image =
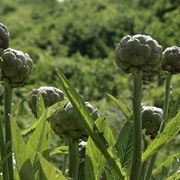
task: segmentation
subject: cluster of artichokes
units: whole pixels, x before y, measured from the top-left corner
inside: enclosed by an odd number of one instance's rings
[[[68,139],[72,138],[74,140],[83,139],[85,140],[88,136],[86,131],[81,123],[81,122],[74,108],[70,102],[61,110],[56,111],[49,119],[52,128],[55,133],[59,136]],[[42,95],[44,102],[45,106],[48,107],[52,105],[65,99],[64,95],[62,91],[56,88],[52,87],[41,87],[37,89],[34,89],[30,94],[28,99],[28,103],[31,110],[36,117],[37,115],[36,104],[38,92]],[[97,109],[93,107],[90,103],[86,102],[85,104],[92,117],[94,120],[98,117],[98,113]]]
[[[148,75],[152,74],[154,70],[161,69],[167,72],[171,75],[175,74],[180,73],[180,47],[176,46],[168,47],[163,51],[161,45],[158,44],[158,42],[148,35],[137,34],[133,36],[128,35],[122,38],[117,46],[115,51],[116,59],[116,63],[124,72],[128,74],[130,73],[134,74],[142,73]],[[156,136],[158,131],[160,127],[162,116],[162,110],[158,108],[145,106],[142,110],[142,127],[146,130],[146,134],[153,138]]]
[[[10,85],[12,88],[17,87],[18,87],[24,84],[31,73],[33,68],[33,62],[29,55],[28,54],[21,51],[16,50],[11,48],[7,48],[9,47],[9,42],[10,36],[7,28],[1,23],[0,24],[0,60],[1,76],[1,80]]]
[[[149,74],[158,69],[162,67],[162,69],[169,72],[173,74],[180,73],[180,47],[175,46],[167,48],[163,52],[162,48],[158,43],[158,42],[148,35],[144,35],[139,34],[132,36],[128,35],[121,39],[120,43],[117,45],[116,50],[116,64],[126,73],[131,73],[135,74],[141,72],[146,73],[144,74]]]

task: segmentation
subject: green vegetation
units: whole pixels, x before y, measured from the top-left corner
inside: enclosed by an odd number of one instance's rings
[[[150,178],[149,174],[153,174],[152,179],[169,177],[169,179],[179,176],[179,123],[179,98],[180,86],[179,65],[174,62],[180,58],[176,54],[171,72],[167,74],[157,69],[153,74],[139,74],[133,78],[129,75],[125,76],[124,70],[127,66],[122,70],[115,65],[115,50],[120,40],[127,35],[143,34],[152,36],[162,47],[158,52],[158,63],[154,66],[159,67],[162,50],[174,52],[172,46],[179,46],[180,8],[178,0],[101,0],[65,0],[61,2],[54,0],[0,0],[0,21],[7,26],[10,33],[10,47],[28,53],[34,62],[32,74],[21,88],[18,87],[26,80],[26,76],[16,78],[19,73],[14,66],[12,72],[6,62],[1,61],[2,79],[6,84],[1,83],[0,92],[0,106],[1,114],[4,113],[3,107],[5,102],[5,113],[10,128],[10,118],[8,114],[12,111],[11,124],[13,149],[15,153],[17,166],[14,176],[18,179],[18,175],[23,179],[27,178],[26,173],[32,172],[28,179],[37,179],[37,176],[46,179],[54,177],[65,180],[68,175],[84,180],[84,175],[89,172],[88,180],[104,178],[115,180],[120,177],[126,179],[131,172],[131,179],[139,174],[142,180]],[[87,143],[86,152],[79,161],[72,153],[70,158],[79,163],[79,170],[74,170],[74,166],[69,165],[67,159],[68,145],[77,153],[77,145],[60,138],[50,131],[49,118],[57,110],[63,109],[67,101],[65,100],[52,106],[46,104],[37,92],[36,96],[37,100],[34,111],[38,119],[33,116],[28,105],[28,96],[33,89],[37,89],[41,86],[48,86],[63,88],[90,136]],[[147,132],[143,133],[142,139],[134,139],[139,146],[133,151],[132,135],[133,131],[132,118],[132,111],[137,121],[136,128],[140,129],[141,124],[137,125],[139,121],[141,101],[146,106],[155,106],[165,110],[162,123],[157,125],[161,135],[155,132],[151,138],[147,137]],[[98,108],[101,117],[94,122],[83,104],[86,100]],[[5,158],[0,158],[0,170],[3,169],[3,174],[7,174],[8,164],[4,163],[12,155],[8,154]],[[141,163],[132,159],[133,155],[141,156],[141,145],[144,149]],[[143,174],[142,169],[148,167],[147,161],[150,157],[149,172]],[[10,57],[3,54],[3,49],[0,48],[0,53],[4,61]],[[33,64],[29,64],[28,68],[23,70],[29,75]],[[169,70],[169,58],[167,53],[167,64],[163,66],[165,70]],[[134,89],[133,97],[137,97],[131,106],[131,93]],[[61,69],[63,73],[58,75],[56,68]],[[1,130],[6,121],[2,117]],[[24,148],[24,152],[21,156],[17,152]],[[138,73],[136,71],[127,69],[129,73]],[[14,84],[10,87],[8,86],[15,78]],[[0,147],[5,146],[6,142],[1,142]],[[3,100],[4,86],[5,88],[5,101]],[[71,172],[66,172],[68,165]],[[146,54],[142,48],[141,55]],[[139,131],[136,137],[142,135]],[[7,150],[10,153],[11,144]],[[149,141],[155,140],[148,146]],[[138,57],[137,62],[143,60]],[[141,86],[143,95],[141,100]],[[52,134],[53,141],[49,141]],[[139,163],[137,170],[135,163]],[[39,169],[37,174],[32,173]],[[135,169],[131,171],[132,164]],[[8,45],[3,45],[5,50]],[[118,64],[121,68],[122,61]],[[54,166],[58,167],[62,172],[58,170]],[[131,50],[131,43],[128,52]],[[140,163],[143,168],[140,170]],[[10,133],[8,138],[12,138]],[[99,157],[99,162],[95,161]],[[85,168],[84,164],[89,164]],[[13,99],[11,104],[11,95]],[[169,106],[170,110],[168,115]]]

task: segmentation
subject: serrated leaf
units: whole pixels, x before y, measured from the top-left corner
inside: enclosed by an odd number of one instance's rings
[[[57,72],[57,73],[61,82],[65,92],[75,109],[75,110],[80,118],[81,122],[89,135],[90,136],[97,147],[106,158],[111,165],[116,171],[119,175],[121,177],[125,179],[127,179],[126,175],[124,171],[121,166],[120,162],[118,160],[113,154],[112,150],[110,149],[108,144],[106,141],[105,137],[100,133],[93,120],[85,105],[85,104],[81,97],[75,90],[71,84],[63,74],[61,71]]]
[[[46,116],[47,112],[45,111],[40,118],[39,122],[35,130],[29,139],[26,145],[26,148],[30,157],[31,157],[31,161],[34,163],[36,157],[36,153],[39,152],[41,153],[44,152],[49,149],[50,143],[50,128],[49,124],[46,120]]]
[[[40,162],[41,167],[44,175],[45,180],[66,180],[68,179],[64,176],[63,175],[60,170],[59,170],[56,168],[43,157],[38,153],[38,158]]]
[[[117,154],[120,159],[122,166],[125,168],[128,173],[130,173],[131,163],[132,163],[133,147],[133,126],[131,121],[126,121],[121,130],[117,140],[114,148],[117,153]]]
[[[34,174],[32,165],[30,159],[26,150],[26,147],[22,137],[20,133],[20,131],[16,124],[14,119],[12,117],[11,119],[11,124],[12,140],[12,144],[14,151],[16,163],[16,165],[19,175],[21,179],[32,180],[34,180]]]
[[[91,138],[89,138],[87,144],[86,150],[85,167],[85,179],[88,180],[99,180],[102,174],[102,172],[106,162],[106,160],[102,153],[101,152],[96,146]],[[107,141],[111,146],[113,146],[115,142],[115,140],[109,127],[108,126],[106,119],[102,118],[99,118],[96,122],[97,127],[102,134],[104,134]]]
[[[143,153],[142,157],[142,161],[144,161],[146,160],[154,154],[166,144],[171,141],[171,140],[175,138],[175,137],[178,133],[180,130],[180,111],[175,117],[168,122],[162,133],[157,136],[148,147],[144,153]]]
[[[50,156],[52,156],[58,154],[68,154],[68,146],[61,146],[59,147],[58,147],[54,149],[50,152]]]
[[[131,114],[132,114],[130,110],[121,100],[116,98],[109,94],[107,96],[112,100],[115,105],[117,105],[117,106],[128,120],[132,119],[131,118]]]
[[[174,163],[175,162],[177,162],[179,165],[178,166],[180,167],[180,153],[178,153],[173,155],[172,155],[168,157],[168,159],[163,162],[155,169],[154,169],[152,174],[154,175],[152,176],[156,176],[156,175],[161,173],[164,169],[167,169],[167,172],[170,168],[171,170]]]

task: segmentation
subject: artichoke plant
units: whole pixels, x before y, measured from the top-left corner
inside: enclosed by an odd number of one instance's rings
[[[163,53],[162,68],[166,71],[170,72],[171,74],[175,74],[180,73],[180,47],[174,46],[170,47],[169,47],[165,49]]]
[[[42,95],[44,102],[45,107],[48,107],[56,103],[65,99],[64,94],[61,90],[54,87],[44,86],[41,87],[37,89],[33,89],[32,91],[29,95],[28,100],[28,104],[32,112],[35,116],[36,118],[37,116],[37,111],[36,104],[38,93],[40,93]]]
[[[33,62],[29,55],[26,53],[13,49],[9,48],[4,50],[1,57],[0,58],[0,64],[2,76],[1,79],[8,84],[11,85],[12,88],[21,86],[27,79],[31,73],[32,71],[33,66]]]
[[[10,37],[9,33],[8,28],[7,30],[6,26],[1,23],[0,24],[0,55],[3,51],[3,50],[9,47],[9,35]]]
[[[79,140],[78,139],[86,140],[86,139],[88,135],[81,122],[74,108],[71,103],[68,103],[63,109],[54,113],[50,118],[51,126],[55,133],[59,136],[61,136],[67,139]],[[96,120],[98,116],[98,112],[96,108],[93,107],[90,103],[86,102],[85,103],[85,104],[93,119]]]
[[[159,108],[152,106],[143,106],[142,111],[142,129],[145,129],[145,133],[151,137],[152,139],[155,138],[159,130],[162,118],[163,118],[163,110],[160,108]]]
[[[161,66],[162,56],[162,48],[158,43],[158,42],[151,37],[152,36],[138,34],[133,36],[128,35],[123,38],[122,39],[116,48],[116,63],[124,72],[136,74],[136,73],[143,72],[148,74],[157,69]]]

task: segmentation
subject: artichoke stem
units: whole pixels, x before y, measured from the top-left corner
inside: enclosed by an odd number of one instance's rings
[[[79,163],[79,141],[75,140],[75,142],[72,137],[69,142],[69,177],[73,178],[73,180],[78,180]]]
[[[164,128],[166,121],[166,117],[168,114],[169,105],[170,95],[170,87],[172,76],[173,75],[169,72],[167,75],[166,79],[165,92],[164,102],[163,111],[163,120],[160,128],[160,132],[162,132]]]
[[[133,158],[133,162],[131,171],[130,180],[134,180],[139,178],[139,176],[141,168],[141,159],[142,141],[142,137],[141,133],[142,127],[141,107],[142,91],[142,73],[139,73],[134,75],[133,84],[134,88],[133,89],[133,97],[132,101],[133,107],[134,128],[134,143]]]
[[[170,95],[170,87],[172,76],[173,75],[169,72],[167,75],[166,79],[165,90],[164,104],[163,107],[163,119],[159,130],[160,134],[163,130],[165,126],[166,121],[166,117],[168,114],[169,105]],[[146,174],[145,180],[149,180],[151,176],[155,162],[156,161],[157,153],[155,154],[151,157],[150,161]]]
[[[1,157],[6,157],[6,149],[4,139],[3,128],[2,121],[0,118],[0,149]],[[9,174],[8,167],[8,163],[6,160],[2,165],[2,170],[3,180],[9,180]]]
[[[4,84],[5,92],[4,96],[5,106],[5,143],[8,144],[7,150],[7,154],[10,154],[8,158],[9,177],[10,180],[11,180],[15,179],[13,177],[13,167],[12,150],[12,145],[11,134],[10,119],[12,103],[12,93],[13,89],[10,84],[6,83]]]

